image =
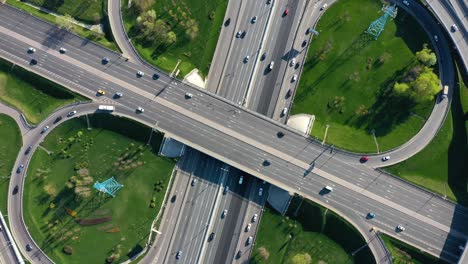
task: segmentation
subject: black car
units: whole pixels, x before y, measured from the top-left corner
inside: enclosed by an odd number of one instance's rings
[[[266,56],[267,56],[266,52],[262,54],[260,58],[261,61],[265,60]]]
[[[16,185],[13,190],[13,195],[17,194],[19,189],[18,185]]]
[[[21,163],[17,169],[17,173],[21,173],[24,167],[23,163],[22,165]]]
[[[53,123],[55,124],[62,120],[62,116],[58,116],[54,121]]]
[[[209,236],[208,241],[212,241],[214,238],[215,234],[213,231]]]
[[[245,31],[242,32],[240,37],[243,38],[245,37],[247,32]]]
[[[27,243],[26,248],[27,251],[31,251],[32,249],[32,248],[29,243],[28,245]]]
[[[230,25],[231,19],[232,18],[228,18],[224,23],[224,27],[225,25],[226,27]]]
[[[32,146],[29,146],[25,151],[24,155],[25,153],[25,155],[29,154],[32,149]]]
[[[160,77],[160,75],[155,73],[154,75],[153,73],[152,79],[154,80],[158,80]]]

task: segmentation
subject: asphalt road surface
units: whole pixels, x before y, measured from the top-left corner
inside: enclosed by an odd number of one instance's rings
[[[148,77],[136,78],[134,64],[126,63],[114,54],[79,38],[65,35],[36,20],[13,11],[5,12],[7,8],[1,5],[0,10],[0,55],[81,93],[91,96],[98,87],[104,87],[111,96],[116,91],[124,91],[125,97],[117,102],[109,97],[105,100],[119,104],[119,111],[146,124],[155,124],[158,120],[158,128],[182,142],[196,147],[206,153],[288,190],[293,190],[313,200],[320,200],[319,189],[325,185],[335,185],[335,190],[328,200],[330,204],[341,200],[356,213],[363,213],[362,205],[369,205],[384,211],[379,218],[382,224],[376,226],[384,232],[398,237],[436,255],[442,254],[443,259],[454,260],[459,254],[455,245],[462,244],[466,236],[466,209],[452,204],[405,183],[395,186],[395,195],[388,198],[376,195],[374,190],[366,191],[354,183],[358,177],[367,182],[375,180],[375,171],[368,167],[346,162],[338,155],[331,157],[327,162],[330,167],[325,171],[320,170],[320,161],[307,177],[303,177],[304,171],[323,150],[319,145],[294,133],[283,126],[268,121],[256,115],[234,107],[216,97],[172,81],[162,74],[160,80],[152,80]],[[396,235],[393,228],[397,218],[407,225],[407,231]],[[51,47],[62,45],[68,48],[67,54],[61,57],[56,50],[48,49],[38,43]],[[100,58],[107,54],[111,59],[110,65],[101,65]],[[24,52],[32,45],[39,48],[35,55],[29,55]],[[146,110],[143,115],[133,112],[137,105],[143,105]],[[396,206],[402,202],[401,197],[411,197],[405,205],[409,208]],[[184,99],[184,93],[188,90],[196,95],[190,100]],[[275,132],[279,130],[286,131],[286,136],[278,139]],[[349,175],[348,170],[359,169],[362,175]],[[32,56],[39,62],[35,65],[27,66]],[[11,27],[19,36],[4,28]],[[65,42],[56,42],[61,37],[66,38]],[[265,158],[270,162],[267,166],[264,162]],[[192,130],[204,132],[194,134]],[[328,171],[332,166],[336,171]],[[388,181],[398,181],[389,177]],[[15,19],[15,15],[24,16]],[[417,201],[424,201],[422,205]]]

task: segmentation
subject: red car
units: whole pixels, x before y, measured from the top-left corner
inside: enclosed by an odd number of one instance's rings
[[[283,16],[284,16],[288,15],[289,11],[289,9],[285,9],[284,14],[283,12]]]
[[[367,162],[369,159],[367,156],[363,156],[360,158],[360,162],[363,163]]]

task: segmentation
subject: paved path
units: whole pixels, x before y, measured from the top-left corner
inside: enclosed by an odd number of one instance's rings
[[[15,120],[19,127],[22,135],[26,134],[31,128],[25,123],[21,116],[21,113],[17,110],[0,102],[0,113],[6,114],[7,115],[11,117]]]

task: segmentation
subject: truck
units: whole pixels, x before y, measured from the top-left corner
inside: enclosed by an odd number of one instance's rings
[[[104,111],[108,111],[111,112],[115,110],[114,106],[108,105],[99,105],[98,108],[98,110]]]
[[[446,98],[447,98],[449,88],[448,85],[444,85],[444,86],[441,92],[441,98],[442,100]]]

